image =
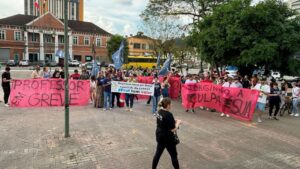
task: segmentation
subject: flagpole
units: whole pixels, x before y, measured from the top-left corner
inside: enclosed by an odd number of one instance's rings
[[[68,29],[68,0],[64,0],[64,50],[65,48],[64,57],[64,63],[65,71],[64,69],[65,75],[65,113],[65,138],[70,137],[69,130],[69,73],[68,66],[69,50],[69,46]]]

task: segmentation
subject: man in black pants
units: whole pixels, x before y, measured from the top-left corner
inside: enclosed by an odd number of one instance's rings
[[[10,93],[10,83],[11,79],[10,72],[10,67],[7,66],[5,69],[5,72],[3,72],[2,77],[2,86],[4,93],[4,100],[5,106],[9,107],[8,106],[8,101]]]

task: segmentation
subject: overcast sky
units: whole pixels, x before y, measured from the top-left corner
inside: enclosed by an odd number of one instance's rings
[[[148,0],[85,0],[84,13],[84,20],[94,23],[100,27],[111,33],[117,33],[123,35],[135,34],[137,32],[137,28],[141,21],[139,15],[145,8],[147,4]],[[1,18],[17,14],[24,14],[24,0],[0,0],[0,18]]]

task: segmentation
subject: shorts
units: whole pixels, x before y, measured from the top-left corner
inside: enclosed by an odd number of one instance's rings
[[[259,110],[263,112],[265,111],[266,104],[264,103],[257,102],[256,106],[256,110]]]

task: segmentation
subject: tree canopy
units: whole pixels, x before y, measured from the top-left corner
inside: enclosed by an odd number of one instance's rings
[[[124,41],[125,48],[124,51],[124,62],[127,63],[128,63],[128,51],[129,51],[127,39],[120,35],[113,35],[107,42],[108,55],[111,62],[112,60],[112,54],[118,50],[122,41]]]
[[[193,29],[191,32],[193,43],[204,60],[216,66],[225,65],[234,65],[238,66],[255,65],[265,66],[271,70],[278,70],[283,73],[292,74],[299,74],[299,62],[294,59],[293,54],[300,49],[300,19],[296,15],[295,11],[288,8],[287,4],[279,0],[266,0],[251,6],[251,0],[233,0],[228,3],[218,6],[212,13],[205,17],[197,23],[193,25]]]

